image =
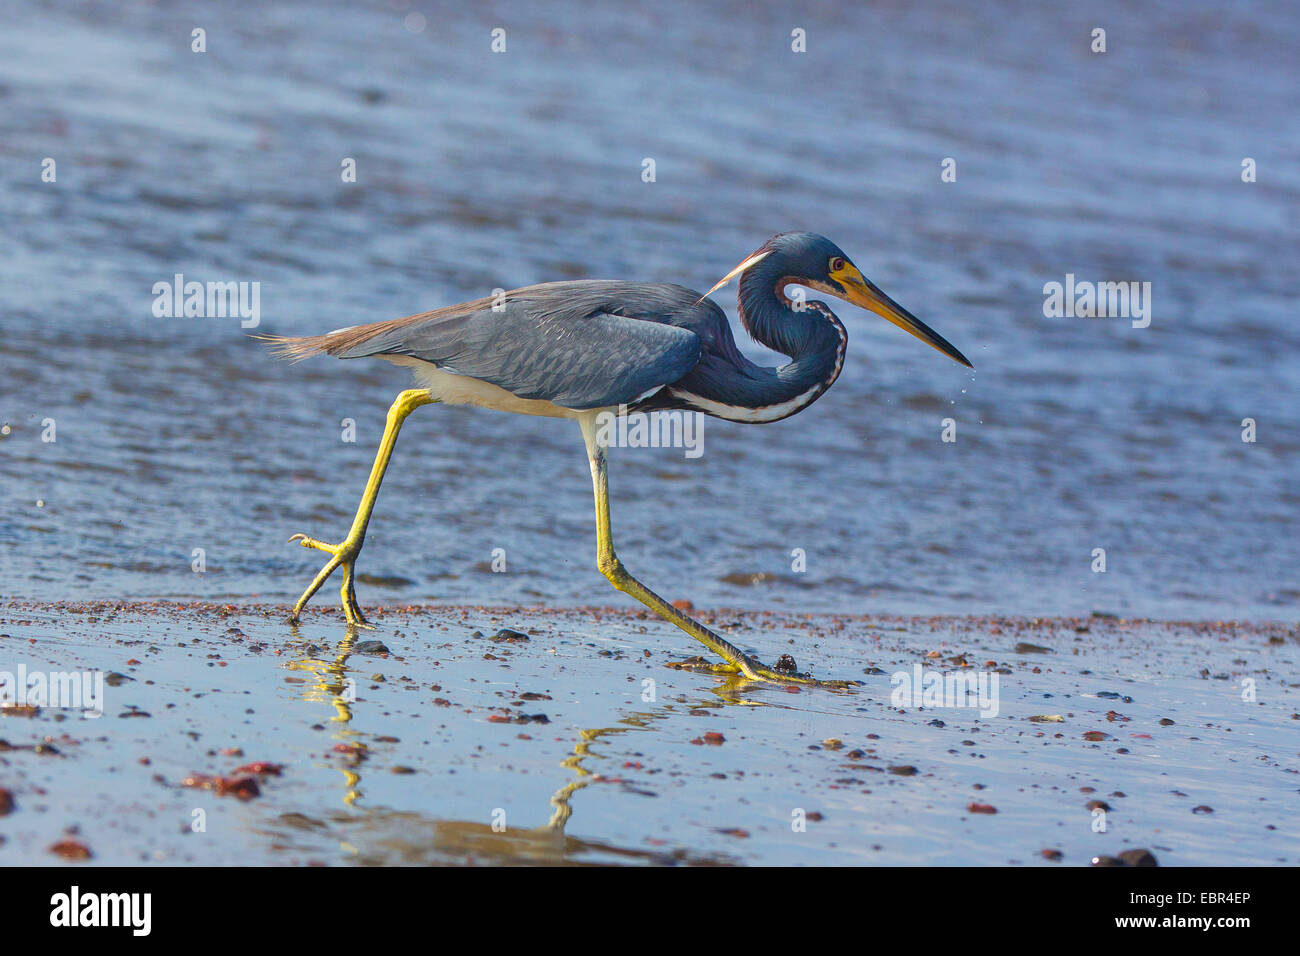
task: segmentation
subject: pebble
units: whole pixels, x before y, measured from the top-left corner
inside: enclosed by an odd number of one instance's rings
[[[56,843],[49,847],[50,852],[65,859],[74,860],[89,860],[93,855],[86,845],[77,841],[68,839]]]
[[[1158,866],[1158,861],[1149,849],[1142,848],[1122,851],[1118,856],[1099,856],[1092,858],[1091,865],[1095,867],[1153,867]]]

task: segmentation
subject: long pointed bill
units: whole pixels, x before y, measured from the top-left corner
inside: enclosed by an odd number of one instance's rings
[[[944,338],[891,299],[867,279],[851,264],[846,264],[844,269],[831,277],[846,290],[843,294],[828,287],[826,291],[860,307],[876,313],[966,367],[973,368],[972,363]]]

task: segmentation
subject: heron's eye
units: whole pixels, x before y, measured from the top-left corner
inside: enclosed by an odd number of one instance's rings
[[[846,264],[844,258],[840,257],[833,257],[830,261],[830,270],[834,273],[843,270]]]

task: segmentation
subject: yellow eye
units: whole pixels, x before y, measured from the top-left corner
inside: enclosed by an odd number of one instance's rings
[[[845,259],[841,257],[833,257],[830,261],[830,271],[833,273],[839,272],[843,270],[846,264]]]

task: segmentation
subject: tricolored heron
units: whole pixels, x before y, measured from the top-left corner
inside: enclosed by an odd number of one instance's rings
[[[354,567],[402,423],[416,407],[432,403],[466,404],[522,414],[575,419],[581,427],[593,478],[597,532],[597,566],[610,582],[701,642],[726,662],[711,669],[759,680],[818,683],[805,675],[778,672],[755,660],[651,591],[627,571],[616,554],[611,535],[606,449],[597,440],[598,415],[613,411],[690,410],[734,422],[764,423],[782,420],[810,406],[840,375],[847,344],[846,329],[823,301],[794,301],[784,293],[788,285],[806,286],[875,312],[967,367],[972,364],[953,346],[872,284],[835,244],[814,233],[777,234],[703,295],[678,285],[596,280],[545,283],[404,318],[352,327],[317,336],[274,339],[281,354],[296,358],[322,353],[345,359],[373,356],[413,368],[419,388],[402,392],[390,407],[380,447],[350,531],[339,545],[296,534],[290,540],[331,555],[295,605],[291,622],[333,572],[342,566],[341,606],[350,625],[365,626],[353,585]],[[779,368],[759,367],[739,351],[724,312],[706,297],[739,275],[739,317],[752,338],[792,360]]]

